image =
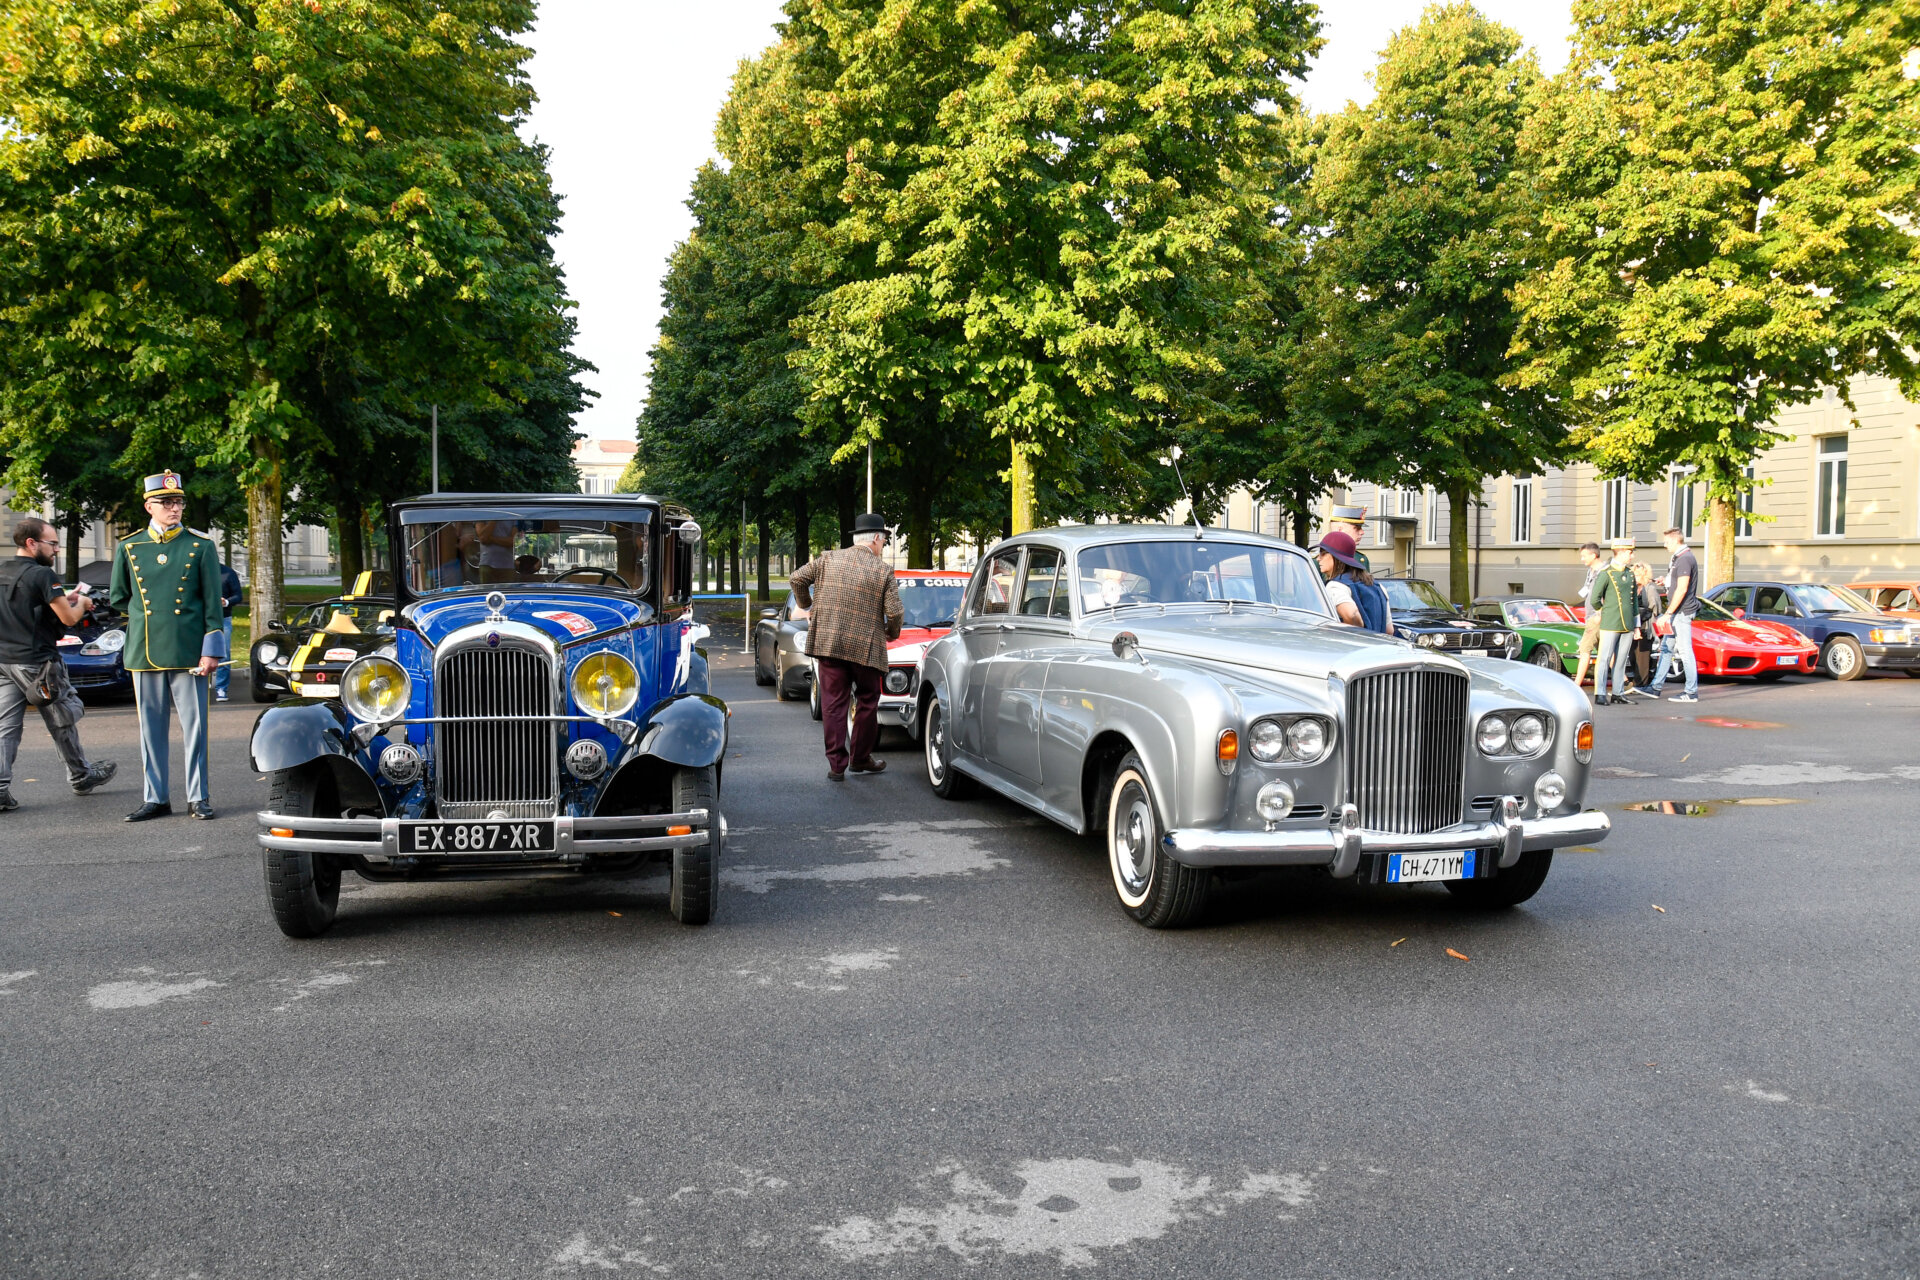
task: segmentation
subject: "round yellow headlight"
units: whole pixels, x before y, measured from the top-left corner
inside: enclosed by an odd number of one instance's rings
[[[624,714],[634,706],[638,696],[638,678],[634,665],[617,653],[603,652],[584,658],[575,668],[571,683],[574,700],[585,714],[599,718],[615,717]]]
[[[358,659],[348,667],[341,679],[341,699],[344,706],[356,719],[384,724],[403,715],[410,701],[410,681],[405,669],[388,657],[369,656]]]

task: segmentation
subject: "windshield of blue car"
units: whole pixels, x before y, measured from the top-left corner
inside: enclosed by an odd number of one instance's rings
[[[904,610],[903,629],[950,626],[960,608],[968,580],[965,576],[947,577],[896,577],[896,585]]]
[[[1111,544],[1083,549],[1078,556],[1082,614],[1134,604],[1172,604],[1213,601],[1259,602],[1329,615],[1316,570],[1305,557],[1276,548],[1224,541],[1195,539],[1178,541],[1158,540]]]
[[[527,512],[476,509],[472,511],[437,510],[405,513],[432,519],[404,523],[404,578],[414,596],[488,585],[517,585],[523,588],[605,587],[637,593],[645,592],[651,580],[651,511],[636,510],[626,519],[598,519],[591,513],[530,518]]]
[[[1376,583],[1382,588],[1395,615],[1422,613],[1441,613],[1451,615],[1457,611],[1430,583],[1420,580],[1389,578],[1377,578]]]
[[[1796,590],[1803,608],[1814,614],[1826,614],[1846,612],[1879,612],[1870,603],[1846,588],[1815,584],[1798,586]]]

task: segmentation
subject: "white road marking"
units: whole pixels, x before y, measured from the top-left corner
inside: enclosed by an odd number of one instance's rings
[[[829,834],[850,837],[869,846],[874,855],[870,860],[793,869],[754,865],[722,868],[723,883],[749,892],[764,894],[778,881],[813,881],[831,883],[852,883],[879,879],[918,878],[970,874],[1010,866],[1008,859],[993,856],[982,841],[970,833],[998,830],[992,823],[967,819],[927,823],[913,822],[870,824],[843,828]]]
[[[550,1259],[549,1274],[556,1268],[569,1267],[576,1270],[593,1269],[604,1271],[618,1271],[629,1265],[655,1274],[666,1274],[671,1268],[652,1262],[645,1255],[618,1245],[593,1246],[585,1230],[580,1230]]]
[[[293,1004],[310,997],[317,991],[337,986],[351,984],[354,980],[351,976],[343,973],[322,973],[297,984],[287,1003],[275,1007],[274,1012],[288,1012]]]
[[[114,1010],[150,1006],[166,1000],[189,996],[205,989],[219,987],[226,984],[202,978],[182,983],[169,983],[161,981],[122,981],[103,983],[90,988],[87,994],[88,1003],[96,1010]]]
[[[917,894],[881,894],[877,896],[877,901],[888,902],[901,902],[906,903],[927,901],[926,895]]]
[[[1786,1103],[1790,1101],[1790,1096],[1783,1092],[1772,1091],[1764,1088],[1756,1081],[1747,1079],[1742,1086],[1728,1086],[1730,1090],[1736,1091],[1749,1098],[1770,1103]]]
[[[1248,1174],[1233,1186],[1216,1189],[1212,1178],[1150,1160],[1115,1163],[1086,1158],[1023,1161],[1013,1172],[1023,1185],[1015,1195],[1003,1194],[957,1165],[939,1167],[924,1188],[931,1194],[950,1193],[950,1199],[934,1208],[903,1204],[883,1220],[857,1215],[814,1229],[818,1243],[844,1261],[865,1262],[944,1250],[970,1263],[992,1255],[1019,1256],[1053,1255],[1061,1266],[1079,1268],[1096,1265],[1095,1251],[1161,1238],[1175,1226],[1269,1199],[1293,1209],[1306,1204],[1314,1195],[1310,1175],[1291,1173]]]
[[[1884,781],[1893,778],[1912,781],[1920,780],[1920,766],[1896,766],[1886,771],[1857,770],[1845,765],[1832,765],[1801,761],[1784,764],[1746,764],[1719,771],[1675,779],[1682,783],[1712,785],[1781,787],[1802,784]]]
[[[0,973],[0,995],[11,995],[16,993],[9,989],[11,985],[37,974],[37,970],[29,970]]]

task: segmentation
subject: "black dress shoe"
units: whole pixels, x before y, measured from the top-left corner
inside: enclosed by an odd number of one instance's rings
[[[886,761],[869,758],[868,760],[850,765],[850,772],[861,773],[877,774],[883,772],[886,768]]]
[[[208,801],[190,802],[189,811],[191,817],[202,820],[211,820],[218,817]]]
[[[1608,706],[1612,704],[1612,699],[1605,695],[1599,695],[1594,698],[1594,706]]]
[[[132,822],[139,822],[166,816],[171,816],[173,812],[170,803],[157,803],[149,802],[143,804],[137,809],[126,816],[125,821]]]

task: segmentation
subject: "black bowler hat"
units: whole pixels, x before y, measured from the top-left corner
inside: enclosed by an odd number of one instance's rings
[[[870,533],[884,533],[888,531],[883,516],[873,513],[862,513],[855,517],[852,531],[856,535]]]

